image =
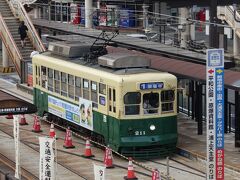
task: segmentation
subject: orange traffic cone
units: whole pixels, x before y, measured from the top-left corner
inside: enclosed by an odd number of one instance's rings
[[[86,158],[89,158],[94,157],[94,156],[91,151],[91,147],[89,139],[87,139],[86,142],[85,150],[85,154],[83,155],[82,156]]]
[[[131,156],[129,159],[128,169],[128,173],[126,177],[125,175],[124,178],[126,180],[137,180],[139,179],[135,176],[132,160]]]
[[[13,119],[13,115],[11,114],[9,114],[4,118],[9,119]]]
[[[20,115],[20,120],[19,125],[28,125],[28,123],[26,121],[25,115],[23,114]]]
[[[104,159],[104,163],[106,168],[114,168],[113,163],[112,150],[108,147],[110,146],[106,147],[105,152]]]
[[[158,170],[156,168],[152,173],[152,180],[160,180],[160,175]]]
[[[35,115],[34,118],[34,122],[32,132],[33,132],[37,133],[42,132],[40,122],[39,117]]]
[[[71,148],[75,148],[75,147],[72,143],[72,134],[69,126],[66,130],[66,133],[63,147],[68,149]]]
[[[54,138],[56,134],[55,135],[54,124],[51,124],[49,135],[51,138]]]

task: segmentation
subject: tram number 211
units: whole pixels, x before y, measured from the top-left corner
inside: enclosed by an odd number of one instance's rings
[[[145,135],[145,131],[135,131],[135,135],[138,136]]]

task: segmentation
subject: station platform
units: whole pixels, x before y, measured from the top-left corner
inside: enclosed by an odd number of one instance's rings
[[[191,159],[194,159],[203,163],[205,163],[206,157],[207,156],[206,151],[206,125],[207,124],[203,123],[203,135],[198,135],[197,132],[197,122],[184,114],[179,113],[178,116],[178,130],[179,136],[177,145],[179,154]],[[235,133],[227,133],[229,134],[224,134],[225,138],[224,139],[224,149],[225,155],[224,159],[225,163],[225,171],[231,171],[234,173],[240,173],[240,148],[235,148],[234,139],[235,139],[234,134]],[[239,175],[236,179],[240,179]]]

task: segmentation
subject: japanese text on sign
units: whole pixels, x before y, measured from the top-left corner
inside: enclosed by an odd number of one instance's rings
[[[39,137],[40,147],[40,157],[39,174],[39,179],[42,180],[54,180],[54,175],[55,177],[54,170],[54,159],[53,146],[52,146],[54,139],[50,138],[43,137]]]

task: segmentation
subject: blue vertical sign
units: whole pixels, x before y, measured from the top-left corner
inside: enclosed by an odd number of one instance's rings
[[[207,57],[206,80],[207,110],[207,168],[207,180],[224,180],[224,49],[208,49],[207,52]]]

